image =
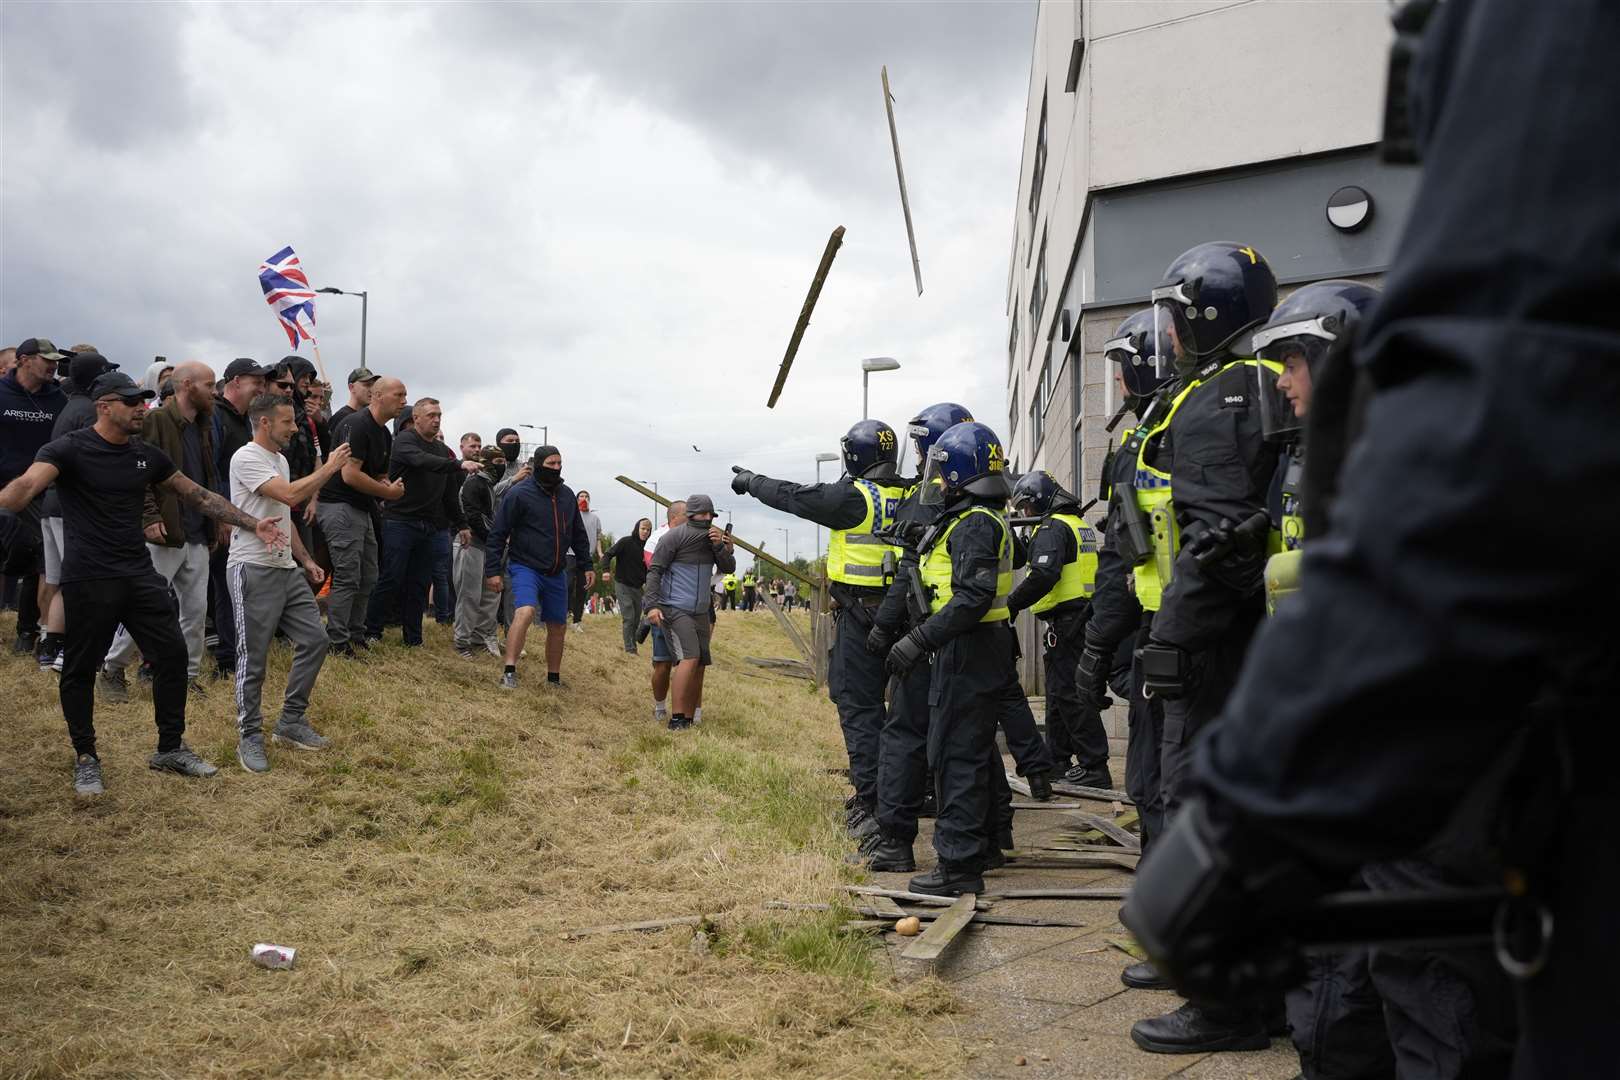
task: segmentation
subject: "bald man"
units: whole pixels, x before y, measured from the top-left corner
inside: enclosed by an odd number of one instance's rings
[[[188,683],[194,695],[205,693],[198,678],[203,650],[209,581],[209,554],[219,531],[197,508],[183,504],[172,489],[152,487],[146,493],[142,524],[155,571],[166,580],[178,599],[180,630],[186,646]],[[211,423],[216,379],[211,367],[189,360],[176,366],[170,378],[175,393],[161,406],[148,412],[140,438],[166,455],[186,478],[207,490],[219,493],[223,486],[216,472]],[[136,643],[126,630],[120,628],[106,657],[98,685],[104,699],[114,703],[128,699],[125,669],[136,653]]]
[[[383,377],[372,383],[369,403],[346,419],[341,434],[352,450],[349,461],[321,488],[317,516],[331,556],[332,567],[327,626],[331,655],[352,658],[369,647],[365,629],[368,605],[378,579],[378,539],[372,524],[382,502],[392,502],[405,496],[403,480],[388,480],[393,438],[388,425],[402,410],[408,391],[399,379]]]

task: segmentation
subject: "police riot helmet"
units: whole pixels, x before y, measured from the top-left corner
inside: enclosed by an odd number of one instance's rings
[[[1303,286],[1278,305],[1266,322],[1253,333],[1257,357],[1280,364],[1284,369],[1278,380],[1267,379],[1257,367],[1259,408],[1264,436],[1276,439],[1290,438],[1301,429],[1310,400],[1312,378],[1320,373],[1322,363],[1330,348],[1348,346],[1359,323],[1374,306],[1380,294],[1376,288],[1355,281],[1335,279]]]
[[[986,425],[972,421],[955,425],[935,439],[929,451],[922,481],[921,503],[925,505],[942,505],[950,503],[965,494],[1005,501],[1009,493],[1004,450],[998,436]]]
[[[960,423],[972,422],[973,418],[964,406],[950,402],[941,402],[925,408],[910,420],[907,427],[908,443],[915,452],[918,473],[925,470],[929,452],[937,439],[948,429]]]
[[[1161,284],[1151,291],[1154,308],[1168,317],[1172,344],[1154,349],[1160,358],[1173,354],[1176,373],[1188,375],[1206,361],[1237,345],[1239,337],[1265,320],[1276,306],[1277,292],[1276,279],[1265,257],[1252,247],[1223,241],[1199,244],[1172,261]]]
[[[1023,474],[1012,486],[1010,500],[1014,510],[1022,515],[1043,517],[1054,510],[1068,505],[1078,506],[1078,499],[1068,491],[1047,470],[1032,470]]]
[[[1173,367],[1169,356],[1162,361],[1156,351],[1162,345],[1169,345],[1169,334],[1159,329],[1155,321],[1168,318],[1152,306],[1128,316],[1116,329],[1112,337],[1103,344],[1105,360],[1120,365],[1121,374],[1131,411],[1140,415],[1147,399],[1167,381]]]
[[[850,477],[888,480],[897,477],[899,448],[897,435],[890,425],[878,420],[862,420],[851,427],[840,442],[844,471]]]

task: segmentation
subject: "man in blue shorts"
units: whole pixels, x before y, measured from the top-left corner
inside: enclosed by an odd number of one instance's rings
[[[546,626],[547,686],[559,686],[568,608],[568,551],[573,551],[574,565],[583,570],[587,591],[595,584],[594,557],[580,517],[576,495],[562,480],[560,450],[547,444],[534,451],[532,476],[512,485],[500,501],[485,547],[485,588],[495,592],[501,588],[501,561],[509,555],[514,611],[506,641],[505,668],[499,684],[507,690],[517,687],[516,665],[537,610]]]

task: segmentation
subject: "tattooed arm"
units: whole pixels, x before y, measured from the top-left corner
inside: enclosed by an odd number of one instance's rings
[[[217,521],[252,531],[274,552],[287,543],[287,537],[283,535],[277,522],[271,519],[257,519],[247,514],[221,496],[195,483],[177,470],[162,483],[172,491],[183,505]]]

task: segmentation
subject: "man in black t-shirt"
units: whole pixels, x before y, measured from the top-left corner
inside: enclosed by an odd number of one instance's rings
[[[125,626],[154,668],[153,695],[159,746],[148,762],[152,769],[201,778],[218,772],[184,744],[187,654],[175,609],[148,552],[141,519],[149,486],[174,495],[182,507],[237,527],[252,529],[269,546],[289,543],[274,520],[257,520],[181,474],[168,456],[139,438],[152,392],[136,385],[128,376],[116,371],[101,375],[90,388],[97,410],[96,424],[45,444],[30,469],[0,491],[0,536],[15,526],[15,514],[54,481],[63,509],[65,539],[61,586],[68,622],[60,696],[76,756],[75,792],[86,797],[104,792],[93,723],[95,671],[120,624]]]
[[[403,481],[387,479],[393,438],[385,425],[398,414],[405,401],[406,388],[399,379],[381,378],[372,383],[370,404],[343,420],[342,436],[351,446],[351,458],[320,492],[317,515],[331,555],[333,569],[328,607],[327,631],[333,655],[352,657],[367,645],[365,627],[368,604],[378,578],[378,538],[371,523],[378,499],[397,500],[406,494]]]

